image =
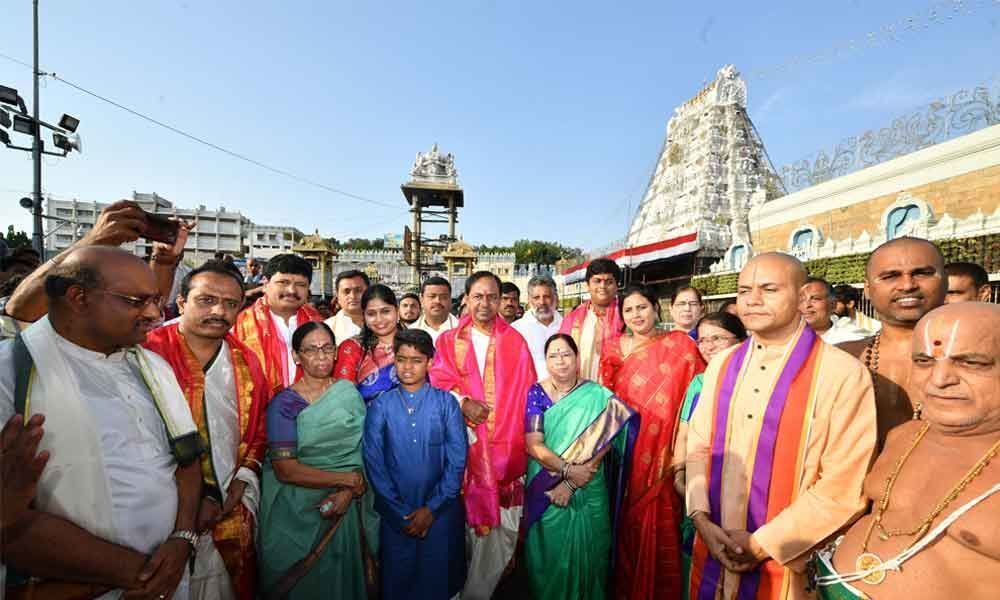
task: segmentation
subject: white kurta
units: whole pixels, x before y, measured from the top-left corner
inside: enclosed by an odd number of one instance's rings
[[[532,356],[538,380],[541,381],[548,378],[544,349],[546,341],[553,335],[559,332],[563,318],[559,313],[555,311],[554,318],[548,326],[540,322],[533,311],[528,311],[522,318],[515,321],[512,325],[522,336],[525,340]]]
[[[358,335],[361,333],[361,327],[355,324],[344,310],[340,310],[337,314],[329,318],[324,322],[330,327],[334,334],[336,343],[338,347],[345,341]]]
[[[466,527],[467,553],[469,564],[466,582],[461,594],[462,600],[489,600],[516,549],[518,530],[523,510],[521,506],[500,509],[500,525],[485,536],[478,536],[473,528]],[[471,339],[480,375],[484,376],[486,365],[486,358],[491,337],[473,327],[471,331]]]
[[[425,320],[425,315],[422,314],[420,318],[407,328],[412,329],[418,329],[427,332],[431,337],[435,345],[438,338],[441,334],[458,326],[459,319],[453,315],[449,313],[443,323],[436,329]]]
[[[177,467],[162,419],[145,384],[125,359],[125,352],[119,351],[109,356],[80,347],[57,335],[55,343],[67,368],[72,372],[78,395],[91,419],[99,438],[99,446],[111,502],[110,513],[114,533],[110,541],[143,553],[152,553],[174,530],[178,501],[174,474]],[[3,341],[0,346],[0,423],[6,423],[14,414],[13,341]],[[173,598],[188,599],[188,577],[185,569],[185,576]],[[45,469],[50,473],[57,472],[62,461],[55,451]],[[44,370],[47,361],[59,358],[33,356],[36,366]],[[113,590],[101,598],[117,598],[121,593]],[[58,436],[58,432],[46,427],[46,437]],[[106,482],[94,482],[96,487]]]
[[[273,311],[269,311],[270,316],[283,340],[286,348],[286,353],[284,357],[284,367],[282,370],[285,387],[290,386],[294,381],[296,371],[296,367],[293,356],[292,337],[298,326],[297,319],[297,315],[293,315],[286,324],[284,319],[277,315]]]

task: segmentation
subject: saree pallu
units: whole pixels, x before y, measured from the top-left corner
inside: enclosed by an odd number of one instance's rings
[[[572,600],[583,599],[602,600],[607,597],[607,582],[614,543],[613,518],[607,481],[618,479],[614,473],[605,478],[605,461],[587,485],[577,491],[564,509],[550,504],[545,492],[561,484],[560,476],[547,471],[535,460],[528,463],[524,527],[527,531],[525,551],[531,588],[535,598]],[[603,386],[587,381],[544,412],[546,446],[565,460],[578,464],[589,461],[611,443],[619,470],[626,470],[637,427],[636,414]]]
[[[270,590],[289,567],[309,553],[329,527],[330,521],[322,518],[317,507],[329,491],[286,484],[278,481],[269,458],[264,465],[260,526],[261,566],[261,590]],[[297,441],[297,460],[306,465],[327,471],[346,471],[363,469],[361,445],[365,414],[365,408],[354,386],[345,381],[336,381],[324,395],[299,413],[296,419]],[[293,589],[288,598],[304,600],[366,598],[366,589],[363,556],[360,540],[362,526],[372,554],[377,553],[378,517],[373,505],[373,495],[370,491],[358,500],[363,510],[350,509],[343,517],[340,527],[318,561]]]
[[[357,339],[352,338],[341,344],[338,350],[338,356],[334,371],[337,377],[352,381],[357,387],[367,407],[381,393],[399,384],[394,362],[394,353],[391,349],[387,351],[375,346],[371,351],[365,352]]]
[[[626,356],[622,353],[621,342],[629,338],[622,338],[610,347],[602,360],[601,371],[602,381],[639,414],[641,423],[635,447],[622,515],[622,524],[618,533],[617,562],[615,569],[615,597],[632,600],[659,598],[674,600],[681,594],[681,558],[679,532],[681,502],[673,488],[672,450],[678,414],[687,388],[694,376],[704,370],[704,363],[695,344],[685,332],[674,331],[659,335]]]

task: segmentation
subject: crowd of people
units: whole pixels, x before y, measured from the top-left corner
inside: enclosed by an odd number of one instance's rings
[[[781,252],[753,256],[739,274],[736,298],[709,312],[699,289],[682,286],[663,308],[651,288],[624,284],[617,263],[596,258],[586,266],[587,301],[561,316],[557,285],[544,275],[528,282],[525,307],[518,287],[485,270],[469,275],[458,303],[448,279],[428,277],[417,292],[401,296],[357,270],[338,274],[334,315],[310,303],[311,264],[289,253],[239,269],[225,258],[180,271],[187,228],[172,245],[156,243],[147,261],[117,247],[145,235],[140,208],[123,201],[106,209],[88,236],[54,259],[23,269],[3,304],[5,341],[0,342],[0,467],[3,477],[0,598],[270,599],[451,598],[531,597],[542,599],[782,600],[864,598],[993,598],[1000,584],[1000,465],[992,462],[1000,448],[1000,306],[989,303],[990,285],[981,265],[946,262],[929,240],[902,237],[879,246],[867,260],[864,288],[879,321],[864,317],[858,289],[810,277],[800,261]]]

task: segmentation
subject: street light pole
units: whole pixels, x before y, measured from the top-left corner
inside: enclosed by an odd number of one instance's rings
[[[34,43],[33,78],[33,102],[34,134],[32,150],[33,166],[33,236],[32,240],[34,248],[44,260],[45,256],[44,251],[42,211],[41,168],[41,158],[42,148],[40,119],[39,92],[40,69],[39,64],[38,0],[33,0],[33,39]]]

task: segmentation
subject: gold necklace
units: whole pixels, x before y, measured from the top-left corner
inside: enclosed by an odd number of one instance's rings
[[[567,394],[577,387],[579,383],[579,379],[574,380],[573,385],[568,388],[564,391],[559,389],[556,385],[554,379],[550,383],[554,391],[558,393],[560,398],[564,397]]]
[[[897,461],[886,482],[884,492],[872,520],[867,530],[862,547],[862,552],[856,560],[855,569],[860,572],[869,570],[883,564],[882,558],[868,551],[868,545],[875,528],[879,529],[879,538],[884,541],[901,536],[915,536],[914,542],[909,545],[907,549],[926,534],[933,522],[965,489],[974,479],[978,477],[1000,450],[1000,439],[986,453],[918,525],[910,529],[886,529],[882,522],[883,516],[889,505],[892,490],[904,464],[930,428],[930,423],[925,423],[915,437],[909,448]],[[863,581],[871,585],[877,585],[884,581],[886,574],[885,570],[872,573],[864,577]]]

